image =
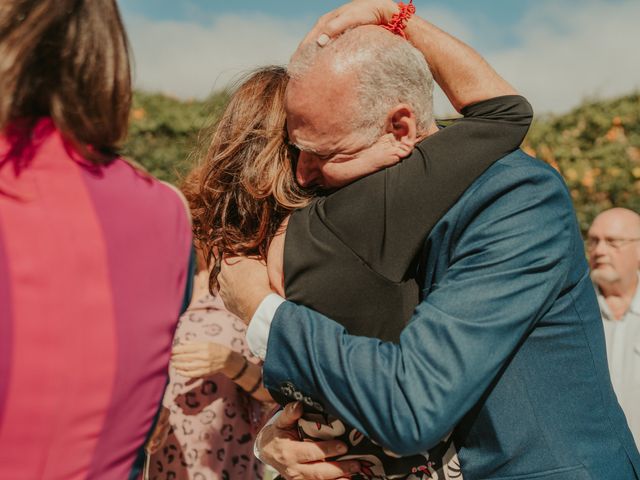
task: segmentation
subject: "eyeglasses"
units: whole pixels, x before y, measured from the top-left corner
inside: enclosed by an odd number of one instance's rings
[[[601,240],[609,247],[618,250],[627,244],[636,242],[640,240],[640,238],[603,238],[589,237],[586,242],[587,248],[588,250],[592,250],[596,248]]]

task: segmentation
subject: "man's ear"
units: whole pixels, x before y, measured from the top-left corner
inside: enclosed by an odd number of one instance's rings
[[[386,133],[392,133],[397,141],[402,143],[412,149],[418,140],[416,118],[412,108],[406,104],[398,104],[388,112],[386,123]]]

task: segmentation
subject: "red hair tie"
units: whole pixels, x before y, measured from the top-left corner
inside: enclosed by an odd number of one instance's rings
[[[410,0],[408,4],[405,4],[401,2],[398,3],[399,12],[393,15],[392,19],[387,24],[382,26],[389,31],[406,39],[406,35],[404,31],[407,22],[415,12],[416,8],[413,4],[413,0]]]

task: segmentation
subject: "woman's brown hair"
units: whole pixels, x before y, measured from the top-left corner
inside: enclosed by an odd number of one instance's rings
[[[207,150],[200,165],[188,176],[183,188],[191,206],[196,240],[205,253],[208,264],[218,264],[223,255],[230,256],[242,255],[266,258],[268,246],[284,218],[294,209],[307,205],[309,197],[295,182],[286,134],[286,117],[284,107],[284,98],[288,77],[284,68],[273,66],[259,69],[250,74],[233,93],[217,124],[213,128]],[[218,269],[214,268],[210,277],[210,288],[214,287]]]
[[[0,2],[0,131],[5,131],[17,122],[32,126],[38,117],[49,116],[66,138],[72,142],[84,156],[95,163],[105,163],[113,158],[118,147],[126,136],[132,97],[128,42],[119,11],[114,0],[12,0]]]

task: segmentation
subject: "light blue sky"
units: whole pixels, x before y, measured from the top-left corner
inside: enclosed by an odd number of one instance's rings
[[[259,12],[282,17],[297,18],[303,16],[316,17],[340,5],[345,2],[333,0],[314,1],[304,0],[295,1],[291,0],[251,0],[241,1],[199,0],[121,0],[120,3],[123,10],[139,13],[157,19],[192,20],[198,21],[204,13],[212,14],[234,12]],[[483,16],[494,19],[499,24],[517,19],[525,11],[535,5],[535,0],[454,0],[446,2],[447,6],[456,13],[474,16]],[[437,4],[439,2],[428,2],[421,0],[416,0],[415,4],[419,7]],[[563,0],[567,3],[579,6],[580,0]]]
[[[191,22],[206,26],[212,16],[232,13],[254,15],[258,13],[285,19],[298,20],[310,25],[317,17],[341,5],[345,1],[335,0],[312,1],[306,0],[248,0],[244,1],[200,0],[119,0],[124,14],[137,14],[152,19]],[[534,0],[456,0],[443,2],[416,0],[418,11],[423,7],[444,6],[454,14],[464,18],[478,20],[474,25],[478,37],[488,39],[491,44],[505,45],[518,40],[508,25],[513,25],[538,3]],[[583,0],[561,0],[567,5],[571,5],[578,9]],[[604,3],[616,4],[619,0],[603,0]]]
[[[565,111],[586,98],[615,96],[640,87],[640,56],[637,52],[640,36],[637,21],[640,16],[640,0],[460,0],[438,1],[415,0],[418,13],[474,46],[506,77],[538,105],[538,111]],[[274,0],[119,0],[134,49],[138,85],[144,88],[162,91],[182,97],[202,97],[211,91],[225,86],[241,72],[264,63],[285,63],[300,39],[320,15],[344,2],[337,0]]]

